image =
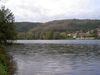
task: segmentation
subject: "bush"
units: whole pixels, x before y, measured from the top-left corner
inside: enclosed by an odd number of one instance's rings
[[[14,64],[15,65],[13,61],[11,61],[11,56],[10,58],[6,52],[5,52],[4,48],[0,48],[0,75],[13,75],[15,70],[14,68]]]

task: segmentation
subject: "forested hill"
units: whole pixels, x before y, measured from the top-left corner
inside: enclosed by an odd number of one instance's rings
[[[15,23],[16,29],[18,32],[27,32],[33,28],[41,25],[41,23],[37,23],[29,22],[17,22]]]
[[[17,22],[15,23],[17,31],[21,32],[36,31],[57,31],[61,32],[66,31],[71,32],[83,30],[81,31],[88,31],[93,29],[100,28],[100,20],[89,20],[85,19],[87,20],[81,20],[73,19],[71,20],[56,20],[44,23],[40,23],[28,22]]]
[[[18,35],[18,39],[64,39],[79,38],[87,38],[85,39],[90,38],[90,39],[95,38],[100,38],[100,20],[82,20],[75,19],[71,20],[56,20],[44,23],[30,23],[26,22],[16,23],[17,31],[19,31]]]
[[[63,32],[68,31],[68,32],[81,31],[79,30],[84,31],[88,31],[93,29],[100,28],[100,20],[78,20],[74,19],[72,20],[57,20],[45,23],[44,24],[39,26],[32,29],[30,30],[33,31],[39,31],[37,30],[42,31],[56,31]]]

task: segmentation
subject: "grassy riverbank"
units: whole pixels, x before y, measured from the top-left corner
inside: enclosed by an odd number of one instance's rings
[[[13,64],[14,64],[11,60],[11,59],[6,52],[4,48],[0,46],[0,75],[13,75],[14,71],[14,68]]]

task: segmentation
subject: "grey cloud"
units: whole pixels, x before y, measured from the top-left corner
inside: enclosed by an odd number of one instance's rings
[[[12,10],[12,11],[15,15],[16,21],[39,21],[41,22],[48,21],[56,19],[60,19],[75,18],[85,18],[83,19],[87,18],[85,19],[89,18],[93,18],[93,19],[95,18],[100,19],[100,14],[99,16],[100,10],[99,4],[100,0],[69,0],[71,1],[67,0],[9,0],[6,4],[5,2],[6,7],[7,7]]]

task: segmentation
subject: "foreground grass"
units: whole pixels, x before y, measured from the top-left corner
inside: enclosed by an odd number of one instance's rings
[[[13,75],[14,71],[13,64],[15,63],[13,63],[8,55],[3,47],[2,48],[0,44],[0,75]]]

